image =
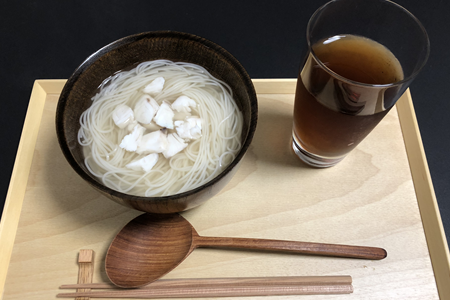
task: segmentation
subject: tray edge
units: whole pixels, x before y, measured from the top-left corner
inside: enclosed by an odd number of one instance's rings
[[[34,150],[36,143],[45,102],[47,95],[51,93],[60,93],[66,80],[36,80],[33,85],[29,103],[16,156],[3,211],[0,224],[0,300],[2,297],[12,251],[19,221],[28,178],[34,154],[34,151],[28,151],[29,148]]]
[[[432,181],[427,161],[413,104],[409,88],[397,103],[397,111],[399,116],[402,132],[414,185],[420,213],[433,269],[440,299],[450,299],[450,287],[449,282],[450,276],[449,249]]]

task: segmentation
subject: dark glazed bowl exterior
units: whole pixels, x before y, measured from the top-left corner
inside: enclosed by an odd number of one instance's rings
[[[184,211],[195,207],[203,203],[218,193],[230,180],[237,170],[241,161],[251,142],[256,128],[257,120],[257,99],[252,81],[243,67],[233,56],[220,46],[205,39],[191,34],[169,31],[157,31],[138,34],[120,39],[102,48],[90,56],[78,67],[65,84],[59,99],[56,114],[56,128],[58,140],[63,153],[71,166],[83,179],[102,194],[118,203],[137,210],[153,213],[172,213]],[[81,146],[78,143],[77,136],[80,126],[79,122],[80,116],[92,103],[91,99],[102,81],[116,72],[130,67],[142,62],[158,59],[165,59],[192,63],[203,66],[215,77],[224,81],[232,88],[235,101],[243,113],[244,123],[242,138],[242,148],[235,159],[224,171],[211,181],[190,191],[170,196],[158,197],[142,197],[121,193],[105,186],[89,172],[85,165]]]

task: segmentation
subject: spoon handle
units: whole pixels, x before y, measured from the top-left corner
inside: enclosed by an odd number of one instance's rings
[[[307,254],[338,257],[354,258],[378,260],[387,257],[387,251],[381,248],[333,244],[315,243],[308,242],[288,241],[278,240],[260,239],[246,238],[208,237],[196,236],[193,242],[194,247],[243,249],[265,251],[290,253]]]

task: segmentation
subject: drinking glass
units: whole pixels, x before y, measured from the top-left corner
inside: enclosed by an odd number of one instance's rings
[[[334,0],[322,6],[313,14],[308,23],[307,30],[308,55],[298,77],[295,97],[292,146],[294,151],[301,160],[314,167],[329,167],[337,164],[368,135],[389,111],[419,73],[427,61],[430,49],[428,35],[419,20],[403,7],[390,1],[380,0]]]

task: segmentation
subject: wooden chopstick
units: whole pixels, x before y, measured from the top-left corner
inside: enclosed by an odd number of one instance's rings
[[[99,298],[137,298],[141,299],[190,297],[194,298],[211,297],[233,297],[256,296],[295,295],[341,294],[353,293],[352,280],[350,276],[286,276],[284,277],[249,277],[245,278],[179,279],[173,279],[159,280],[142,288],[136,289],[120,289],[108,283],[63,285],[59,288],[66,289],[84,288],[97,289],[107,289],[102,291],[67,293],[58,294],[57,297],[62,298],[84,297]]]
[[[316,295],[339,294],[348,294],[353,292],[351,285],[306,285],[304,286],[275,286],[231,287],[194,288],[166,289],[138,289],[114,290],[91,292],[85,292],[65,293],[57,294],[57,298],[89,297],[92,298],[134,298],[143,299],[166,298],[185,298],[224,297],[268,296],[289,295]]]
[[[149,288],[163,288],[186,287],[200,287],[205,286],[209,287],[214,286],[234,286],[267,285],[348,285],[352,285],[352,280],[351,276],[346,275],[344,276],[288,276],[266,277],[241,277],[235,278],[231,277],[225,278],[199,278],[177,279],[160,279],[150,284],[140,288],[140,289]],[[87,288],[92,289],[122,289],[117,287],[111,283],[90,283],[86,284],[71,284],[61,285],[59,289],[83,289]]]

